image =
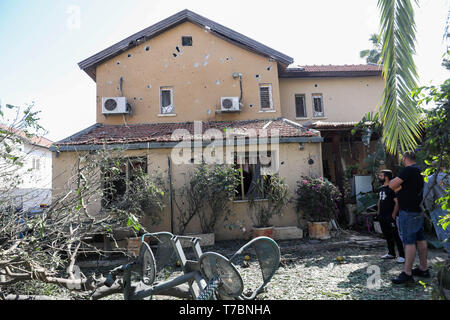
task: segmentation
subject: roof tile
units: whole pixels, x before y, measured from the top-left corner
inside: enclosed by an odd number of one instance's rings
[[[108,144],[136,143],[147,142],[177,142],[183,140],[183,133],[191,138],[209,140],[214,137],[214,132],[207,129],[215,129],[222,133],[226,133],[228,129],[233,129],[233,134],[245,134],[251,137],[255,137],[259,135],[259,130],[266,129],[268,138],[275,132],[272,130],[279,130],[279,137],[307,137],[318,136],[319,132],[307,129],[299,124],[281,118],[270,120],[256,120],[201,122],[202,136],[194,136],[194,122],[172,123],[155,123],[124,125],[110,125],[98,124],[90,128],[63,140],[55,143],[56,146],[61,145],[75,145]]]

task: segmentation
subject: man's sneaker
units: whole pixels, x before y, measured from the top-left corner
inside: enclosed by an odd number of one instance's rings
[[[404,272],[402,272],[398,277],[391,279],[394,284],[405,284],[414,283],[414,279],[412,275],[408,275]]]
[[[419,270],[421,269],[418,267],[414,267],[416,268],[412,269],[412,275],[425,278],[429,278],[430,277],[430,273],[428,268],[426,271]]]
[[[394,256],[389,254],[385,254],[385,255],[380,258],[383,259],[393,259],[396,257]]]
[[[401,257],[398,257],[396,261],[398,263],[405,263],[405,258]]]

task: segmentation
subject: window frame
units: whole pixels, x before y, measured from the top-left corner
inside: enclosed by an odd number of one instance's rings
[[[36,157],[33,157],[32,160],[32,169],[38,171],[40,170],[40,158]]]
[[[186,36],[182,36],[181,43],[182,41],[182,46],[193,46],[193,37],[190,35],[184,35]],[[186,40],[184,39],[188,40],[190,40],[186,42],[188,43],[183,42]]]
[[[272,88],[272,84],[270,83],[259,84],[259,91],[258,89],[259,97],[260,111],[267,111],[274,110],[273,95]],[[269,99],[270,107],[263,107],[262,105],[261,88],[268,88],[269,90]]]
[[[249,201],[248,189],[246,194],[245,192],[244,181],[244,172],[243,163],[238,163],[239,158],[244,159],[244,163],[249,162],[248,165],[251,166],[259,167],[259,178],[263,184],[266,177],[271,175],[267,169],[269,164],[261,164],[260,153],[250,153],[247,151],[245,152],[235,152],[234,157],[235,161],[234,166],[240,169],[240,174],[239,178],[240,180],[239,184],[237,188],[240,190],[240,194],[234,196],[233,201],[238,202],[245,201]],[[270,159],[270,166],[273,162],[278,160],[277,153],[273,150],[269,150],[271,151],[267,151],[269,155],[268,156]],[[266,200],[268,198],[264,196],[264,190],[262,195],[258,195],[254,200],[258,201],[261,200]],[[256,164],[250,164],[250,158],[256,158]]]
[[[162,86],[161,88],[160,86],[159,101],[159,115],[173,115],[175,114],[174,99],[174,91],[173,87],[169,86]],[[165,112],[163,111],[162,100],[162,95],[163,91],[170,91],[170,96],[171,102],[169,106],[171,106],[172,110],[171,112]],[[164,107],[167,108],[168,106]]]
[[[304,94],[294,94],[295,113],[296,119],[303,119],[308,118],[307,108],[306,103],[306,95]],[[304,116],[299,116],[297,112],[297,98],[299,97],[303,98],[303,106]]]
[[[117,192],[118,190],[113,194],[107,194],[105,184],[106,184],[105,180],[106,168],[101,168],[101,189],[102,187],[101,205],[102,209],[110,209],[112,203],[120,197],[126,196],[129,191],[132,181],[133,177],[133,171],[137,169],[139,163],[143,163],[144,172],[148,174],[148,165],[149,161],[147,156],[127,156],[119,159],[124,162],[121,166],[125,165],[125,172],[122,172],[124,181],[125,190],[123,194]],[[110,163],[112,163],[116,160],[112,159]],[[109,199],[106,197],[111,197]]]
[[[319,93],[314,93],[311,95],[312,99],[312,106],[313,118],[321,118],[325,117],[323,98],[323,94]],[[319,114],[316,112],[314,100],[314,99],[319,98],[321,102],[321,108],[322,112]]]

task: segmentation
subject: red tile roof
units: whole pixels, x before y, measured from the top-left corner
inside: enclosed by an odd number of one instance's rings
[[[380,65],[365,64],[360,64],[358,65],[313,65],[299,66],[299,68],[303,68],[305,72],[332,72],[357,71],[378,71],[382,70]]]
[[[61,141],[55,143],[56,146],[69,145],[82,145],[111,144],[151,142],[178,142],[183,140],[182,132],[175,133],[175,130],[182,129],[192,137],[194,133],[194,122],[184,122],[182,123],[156,123],[125,125],[113,125],[97,124]],[[266,129],[269,138],[274,129],[279,130],[279,137],[309,137],[318,136],[320,133],[314,130],[309,130],[294,122],[282,118],[270,120],[253,120],[231,121],[200,122],[202,130],[202,139],[206,140],[210,140],[213,136],[211,131],[205,132],[209,129],[216,129],[226,137],[224,133],[233,128],[233,133],[244,134],[251,136],[257,136],[260,129]],[[199,139],[199,136],[194,136],[194,139]]]
[[[367,64],[360,64],[356,65],[352,64],[353,65],[308,65],[289,68],[280,73],[280,77],[297,77],[338,76],[377,76],[381,75],[382,67],[381,65]]]
[[[343,128],[352,128],[358,123],[357,121],[343,122],[335,122],[321,121],[317,121],[312,124],[311,127],[318,130],[323,129]]]
[[[35,135],[29,136],[22,130],[4,125],[0,123],[0,129],[11,133],[21,138],[22,139],[26,142],[31,144],[48,148],[54,143],[50,140],[44,137]]]

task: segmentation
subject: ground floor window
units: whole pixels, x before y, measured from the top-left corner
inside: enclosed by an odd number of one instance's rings
[[[102,208],[110,208],[123,199],[129,191],[131,186],[139,173],[147,173],[147,157],[127,157],[129,158],[124,158],[112,160],[109,164],[102,169],[102,188],[103,192],[102,203]]]
[[[265,183],[272,173],[270,169],[272,166],[274,152],[268,151],[266,155],[248,154],[235,154],[235,158],[234,161],[236,169],[240,169],[240,183],[236,190],[235,200],[261,199],[265,199]]]

